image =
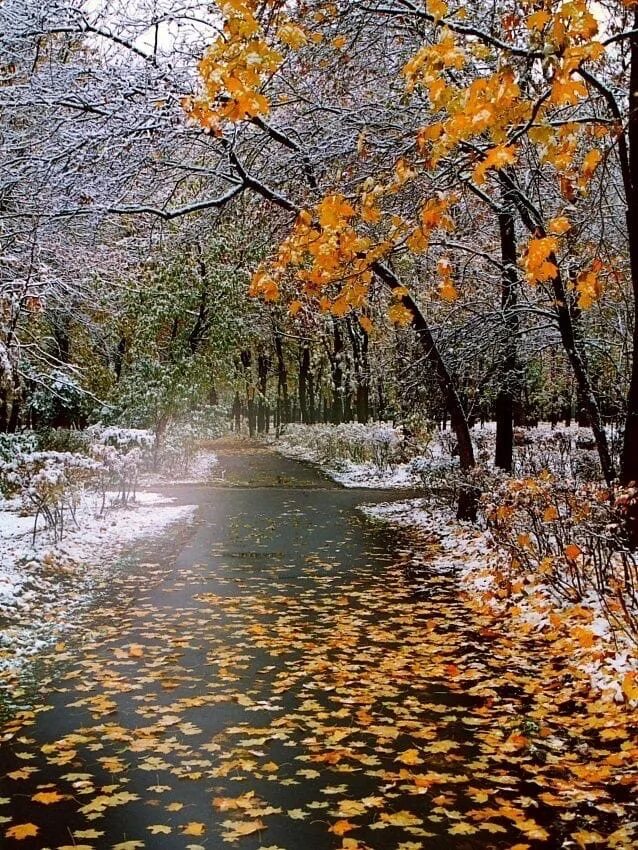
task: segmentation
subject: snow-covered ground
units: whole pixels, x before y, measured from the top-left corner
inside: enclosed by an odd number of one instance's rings
[[[137,540],[159,534],[175,523],[191,521],[196,511],[195,505],[175,505],[174,500],[146,488],[137,494],[135,501],[123,507],[114,504],[101,513],[101,495],[88,491],[84,493],[77,511],[75,524],[69,517],[63,538],[56,542],[48,529],[39,527],[33,541],[34,517],[22,515],[21,499],[0,500],[0,669],[19,666],[25,657],[38,651],[45,645],[56,641],[62,632],[72,627],[75,610],[88,601],[96,588],[102,584],[122,552]],[[197,455],[185,476],[170,476],[173,483],[185,483],[210,479],[218,459],[212,452]],[[145,488],[165,482],[160,476],[147,476],[143,483]]]
[[[317,464],[342,486],[384,489],[411,489],[420,487],[426,481],[435,488],[437,481],[458,474],[458,459],[455,455],[455,439],[452,431],[434,428],[429,432],[406,440],[402,427],[383,422],[366,424],[357,423],[302,425],[298,424],[288,425],[280,437],[272,442],[275,449],[287,457]],[[514,474],[520,476],[534,475],[547,469],[562,480],[594,480],[600,473],[590,429],[574,425],[569,426],[540,423],[536,428],[515,429]],[[493,461],[496,434],[494,422],[474,426],[471,431],[477,462],[487,470],[494,472]],[[615,436],[611,431],[608,438],[613,442]]]

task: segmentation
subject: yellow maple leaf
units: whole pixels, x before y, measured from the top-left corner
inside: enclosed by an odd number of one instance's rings
[[[227,840],[234,841],[240,838],[265,829],[267,828],[262,819],[257,820],[243,821],[224,821],[223,824],[229,830],[222,835]]]
[[[357,825],[352,823],[346,819],[340,819],[333,824],[330,828],[329,831],[339,836],[342,836],[353,829],[357,828]]]
[[[201,836],[205,833],[206,829],[206,825],[204,823],[194,822],[190,822],[182,828],[182,833],[186,835],[195,836]]]
[[[475,166],[473,173],[473,177],[476,183],[481,184],[485,182],[487,171],[492,170],[500,170],[514,163],[517,157],[514,146],[498,145],[489,150],[485,155],[482,161]]]
[[[325,197],[317,207],[317,211],[319,222],[322,228],[333,229],[340,227],[341,225],[355,214],[355,210],[345,198],[342,194],[336,193]]]
[[[548,224],[548,231],[553,234],[558,235],[562,235],[571,229],[571,224],[566,216],[560,216],[551,220]]]
[[[30,798],[34,801],[46,805],[54,804],[63,800],[67,797],[56,791],[44,791],[36,794]]]
[[[528,29],[533,30],[541,31],[551,18],[550,14],[544,10],[540,10],[528,16],[526,22]]]
[[[422,823],[422,820],[409,811],[405,810],[394,813],[381,813],[380,819],[389,824],[395,826],[416,826]]]
[[[468,835],[473,834],[477,832],[477,828],[466,822],[460,822],[448,829],[449,834],[456,835]]]
[[[277,38],[283,43],[295,50],[298,50],[306,44],[308,40],[307,36],[303,30],[298,26],[289,22],[280,27],[277,32]]]
[[[39,832],[39,827],[31,823],[22,824],[16,825],[7,829],[4,836],[17,840],[22,840],[31,837],[37,836]]]
[[[434,17],[435,21],[438,21],[446,15],[448,11],[448,6],[445,0],[427,0],[426,4],[428,13]]]
[[[550,280],[557,274],[558,269],[554,262],[549,259],[558,248],[558,241],[555,235],[529,239],[527,252],[523,260],[523,264],[525,268],[527,280],[532,284],[545,281]]]
[[[638,700],[638,674],[634,671],[628,671],[623,678],[622,685],[622,690],[628,701],[634,701]]]
[[[173,828],[167,825],[157,824],[147,826],[147,830],[153,835],[162,834],[170,834]]]
[[[413,318],[412,312],[402,304],[393,304],[388,310],[388,315],[390,319],[394,324],[402,327],[411,323]]]
[[[404,764],[409,765],[415,765],[422,764],[424,760],[420,756],[420,752],[416,749],[408,749],[399,754],[395,760]]]

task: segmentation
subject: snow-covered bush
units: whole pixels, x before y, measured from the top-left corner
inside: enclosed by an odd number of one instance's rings
[[[372,459],[378,469],[384,471],[391,465],[392,461],[397,459],[397,455],[403,440],[403,433],[398,429],[386,424],[381,423],[373,425],[370,430],[369,437]]]
[[[152,464],[155,438],[151,432],[143,429],[135,429],[112,426],[95,425],[86,430],[92,441],[91,456],[99,464],[100,472],[97,478],[98,486],[102,496],[102,512],[106,506],[107,493],[112,490],[117,490],[117,502],[124,504],[135,498],[138,480],[141,471]]]
[[[122,427],[111,425],[106,426],[98,424],[89,427],[86,432],[93,443],[114,447],[124,452],[136,448],[143,451],[151,452],[155,443],[155,436],[148,430]]]
[[[385,470],[393,463],[399,461],[404,439],[402,430],[386,423],[377,423],[370,425],[359,423],[345,423],[337,425],[328,424],[308,425],[288,425],[282,435],[282,439],[297,457],[305,457],[325,463],[334,463],[340,461],[348,461],[359,464],[372,462],[379,470]]]
[[[484,507],[488,523],[499,550],[505,557],[502,579],[503,592],[510,593],[512,587],[533,578],[549,586],[557,598],[576,605],[593,592],[611,619],[638,639],[638,562],[635,554],[630,550],[626,536],[627,518],[622,515],[623,508],[631,513],[632,497],[629,491],[626,500],[597,485],[565,486],[548,473],[536,478],[514,479],[505,482],[490,495]]]
[[[33,452],[37,450],[39,446],[38,436],[32,430],[27,432],[12,434],[0,433],[0,461],[10,461],[18,455]]]
[[[158,466],[162,471],[170,473],[183,473],[189,470],[199,450],[208,443],[217,439],[227,432],[228,428],[227,419],[227,410],[219,406],[210,406],[192,412],[187,419],[173,421],[167,426],[158,458]]]
[[[4,493],[21,497],[24,509],[34,513],[34,525],[33,534],[35,539],[39,517],[44,517],[47,525],[52,531],[56,540],[63,536],[66,512],[75,518],[75,510],[83,488],[99,471],[100,465],[95,461],[83,455],[66,452],[37,452],[19,453],[11,460],[0,462],[0,479]]]

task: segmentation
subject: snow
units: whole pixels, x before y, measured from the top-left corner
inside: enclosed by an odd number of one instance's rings
[[[347,488],[394,489],[409,489],[419,485],[422,479],[414,462],[398,462],[404,440],[402,429],[387,423],[373,423],[365,425],[358,423],[345,423],[340,425],[289,425],[273,445],[276,450],[286,457],[319,465],[334,480]]]
[[[33,518],[20,516],[4,506],[0,513],[0,620],[4,626],[0,639],[0,667],[19,667],[24,657],[38,651],[45,645],[55,641],[60,633],[73,626],[73,611],[89,600],[95,587],[107,576],[125,547],[142,538],[161,533],[174,523],[191,521],[197,509],[193,505],[180,506],[158,493],[139,493],[137,502],[124,507],[108,509],[103,516],[99,515],[101,499],[94,495],[84,497],[77,511],[78,526],[69,528],[63,539],[55,543],[47,531],[39,531],[33,544]]]
[[[81,495],[76,517],[77,525],[69,519],[63,538],[56,542],[49,530],[39,528],[33,543],[33,516],[24,515],[24,504],[20,498],[0,500],[0,651],[0,669],[18,669],[27,657],[56,641],[61,633],[73,627],[76,610],[85,605],[114,568],[124,550],[139,540],[163,533],[175,524],[190,522],[196,513],[196,505],[176,505],[175,500],[155,491],[138,491],[135,501],[124,506],[113,504],[101,515],[102,495],[85,489]],[[214,453],[207,452],[197,455],[188,473],[189,481],[206,479],[218,461]],[[107,506],[117,494],[113,491],[107,500]],[[172,476],[172,483],[177,483],[178,476]]]

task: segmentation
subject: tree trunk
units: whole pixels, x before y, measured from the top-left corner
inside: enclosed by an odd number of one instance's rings
[[[611,484],[616,478],[606,433],[597,397],[592,384],[584,356],[579,349],[579,342],[572,312],[559,270],[552,280],[552,285],[555,297],[555,303],[561,339],[574,373],[582,408],[586,412],[597,447],[603,475],[607,484]],[[558,260],[553,254],[548,258],[558,269]]]
[[[274,337],[278,371],[278,387],[277,394],[279,402],[280,416],[281,424],[288,423],[290,416],[290,409],[288,391],[288,381],[281,333],[275,331]]]
[[[400,300],[402,304],[412,314],[412,325],[426,360],[432,369],[440,389],[445,399],[450,416],[451,424],[457,440],[461,469],[467,472],[476,466],[470,431],[465,411],[451,376],[439,350],[426,320],[416,303],[409,294],[403,294]],[[480,493],[470,485],[465,485],[461,489],[457,511],[457,518],[465,520],[476,521]],[[371,268],[390,290],[403,289],[400,282],[389,268],[382,263],[376,261]]]
[[[309,423],[308,404],[308,387],[310,372],[310,349],[308,343],[303,343],[300,353],[299,362],[299,374],[298,387],[299,403],[302,423]]]
[[[353,358],[356,381],[356,413],[358,422],[367,422],[369,417],[369,376],[368,355],[369,339],[365,329],[358,324],[355,325],[350,317],[348,316],[347,325],[353,353]]]
[[[516,303],[517,261],[515,224],[509,201],[505,194],[503,211],[499,215],[499,226],[502,264],[501,301],[505,336],[505,352],[500,374],[500,384],[496,402],[496,432],[495,465],[507,472],[511,472],[513,464],[513,431],[514,405],[518,380],[517,343],[519,324],[515,311]]]
[[[629,94],[629,114],[627,126],[627,133],[629,144],[628,167],[625,182],[625,188],[627,208],[627,225],[634,310],[634,324],[632,338],[632,355],[630,383],[627,397],[624,439],[621,461],[621,481],[625,484],[638,481],[638,35],[634,34],[631,38],[631,60]],[[638,31],[638,6],[634,10],[633,28]]]
[[[581,351],[573,309],[565,289],[557,258],[553,252],[548,255],[548,260],[555,266],[557,270],[551,281],[554,297],[554,307],[556,312],[561,340],[573,371],[577,386],[588,414],[593,434],[597,447],[603,475],[607,484],[611,484],[616,476],[597,397],[593,387],[584,355]],[[506,173],[502,171],[502,178],[511,191],[522,221],[535,238],[545,238],[547,234],[540,218],[540,214],[532,214],[524,202],[513,180],[508,177]]]
[[[332,404],[331,421],[335,424],[340,424],[343,420],[344,411],[343,398],[343,366],[344,346],[342,333],[337,321],[333,319],[333,335],[334,345],[331,357],[333,391],[332,392]]]

